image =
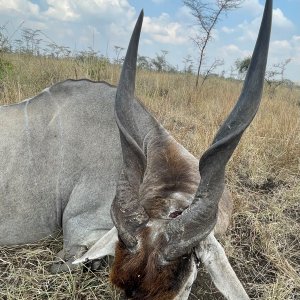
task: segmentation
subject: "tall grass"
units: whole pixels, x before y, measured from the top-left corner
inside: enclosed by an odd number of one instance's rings
[[[245,134],[227,167],[226,180],[234,198],[235,207],[231,227],[222,242],[233,266],[252,299],[300,299],[300,252],[299,221],[300,203],[300,88],[281,87],[271,98],[266,89],[258,114]],[[195,90],[194,86],[195,78],[191,75],[148,72],[139,69],[137,77],[136,94],[178,141],[198,158],[210,144],[215,133],[233,106],[243,85],[238,81],[219,78],[209,78],[202,90]],[[108,263],[98,273],[84,272],[80,270],[72,274],[52,275],[48,272],[48,267],[62,245],[60,239],[46,241],[25,247],[0,247],[0,299],[118,299],[122,296],[108,284]],[[93,80],[105,80],[112,84],[117,84],[119,73],[119,66],[113,65],[104,60],[91,59],[57,59],[28,55],[2,54],[0,58],[8,67],[3,67],[0,84],[0,104],[8,104],[18,102],[25,98],[33,96],[49,85],[68,78],[89,78]],[[213,286],[205,271],[200,270],[197,282],[194,286],[190,299],[223,299]]]

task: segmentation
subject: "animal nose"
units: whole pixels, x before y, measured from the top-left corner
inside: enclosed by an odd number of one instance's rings
[[[130,299],[135,298],[137,294],[136,290],[129,289],[131,290],[126,290],[126,295],[128,299]]]

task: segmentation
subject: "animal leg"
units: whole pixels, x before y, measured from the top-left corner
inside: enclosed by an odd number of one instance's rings
[[[110,199],[112,199],[114,190],[111,187],[111,191],[109,195],[103,193],[103,189],[107,193],[110,187],[106,185],[106,189],[101,185],[101,181],[94,174],[90,173],[81,178],[73,190],[67,205],[64,210],[62,223],[64,246],[61,256],[51,269],[54,273],[72,270],[78,266],[71,263],[80,257],[104,235],[110,230],[113,226],[110,216]],[[95,261],[92,266],[93,268],[100,264]]]
[[[55,274],[65,272],[70,272],[73,270],[78,269],[78,266],[71,263],[76,259],[76,257],[81,255],[79,254],[83,254],[87,251],[86,247],[82,247],[78,246],[80,247],[74,247],[70,250],[67,252],[63,249],[57,253],[56,258],[50,268],[50,273]]]

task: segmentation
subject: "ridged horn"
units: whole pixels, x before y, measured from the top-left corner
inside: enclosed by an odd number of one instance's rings
[[[189,251],[200,241],[204,239],[213,229],[217,221],[218,204],[224,189],[224,177],[226,165],[237,145],[244,131],[248,127],[255,115],[258,109],[262,95],[265,71],[266,67],[271,29],[272,17],[272,0],[267,0],[266,2],[262,21],[254,51],[241,94],[235,106],[224,123],[219,130],[216,135],[211,146],[202,156],[199,163],[199,170],[201,177],[200,183],[192,203],[182,214],[168,224],[166,230],[168,245],[165,249],[163,254],[165,259],[170,260],[174,259],[185,254]]]
[[[118,231],[119,236],[128,248],[134,248],[137,243],[135,236],[135,231],[149,220],[148,216],[146,212],[139,202],[139,186],[142,180],[146,163],[146,159],[142,150],[143,136],[139,130],[136,114],[147,114],[144,112],[137,112],[136,102],[134,99],[137,55],[140,35],[143,19],[143,10],[142,10],[137,21],[133,32],[130,41],[123,65],[116,94],[115,107],[115,118],[119,129],[123,158],[123,169],[118,182],[117,187],[116,195],[112,204],[111,211],[112,219]]]

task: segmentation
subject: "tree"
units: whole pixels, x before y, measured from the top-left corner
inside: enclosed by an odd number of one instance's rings
[[[121,61],[120,57],[121,53],[125,48],[115,45],[114,48],[115,53],[116,55],[115,62],[116,64],[120,64],[121,62]]]
[[[193,73],[193,61],[191,55],[187,55],[187,56],[183,58],[184,68],[184,73],[188,73],[189,74]]]
[[[235,62],[235,65],[237,70],[240,75],[244,76],[246,73],[249,67],[251,60],[251,56],[249,56],[245,58],[240,60],[241,59],[237,59]]]
[[[162,53],[159,55],[160,54],[156,54],[156,57],[152,59],[151,63],[154,65],[155,70],[159,72],[166,71],[167,71],[167,65],[168,65],[166,60],[166,56],[168,53],[169,52],[165,50],[161,50]]]
[[[217,0],[213,1],[207,0],[183,0],[184,5],[185,5],[191,10],[191,14],[196,18],[197,24],[199,28],[199,34],[192,38],[193,42],[199,50],[199,60],[197,74],[196,87],[198,86],[200,73],[201,73],[205,57],[205,53],[208,43],[212,38],[212,32],[216,25],[220,19],[221,15],[231,10],[235,9],[239,7],[243,0]],[[213,64],[214,65],[217,60],[215,60]],[[201,85],[203,85],[203,80]]]
[[[137,60],[137,64],[138,68],[147,70],[151,70],[151,59],[150,61],[149,57],[138,55]]]
[[[275,95],[276,90],[279,86],[284,84],[287,81],[284,77],[285,69],[286,71],[286,66],[291,62],[291,58],[288,58],[288,59],[273,65],[271,69],[266,71],[265,78],[267,85],[271,98]]]
[[[6,26],[4,25],[5,26],[0,26],[0,53],[3,52],[8,52],[10,48],[10,45],[8,35],[6,31]]]
[[[212,75],[213,71],[218,67],[224,64],[224,61],[222,60],[215,59],[213,63],[207,68],[203,74],[202,82],[201,83],[200,87],[202,87],[207,78],[211,75]]]
[[[285,79],[284,75],[286,68],[286,66],[290,63],[291,59],[289,58],[285,60],[276,64],[273,64],[272,67],[267,70],[265,74],[265,81],[267,85],[270,96],[273,97],[277,88],[281,85],[285,84],[289,85],[287,79]],[[243,59],[236,59],[235,64],[236,68],[241,75],[245,75],[249,67],[251,60],[251,56],[250,56]]]
[[[40,37],[41,30],[34,30],[29,28],[25,28],[23,29],[22,30],[22,38],[25,42],[26,47],[25,49],[26,53],[29,53],[35,55],[39,55],[40,47],[40,43],[42,40]]]

